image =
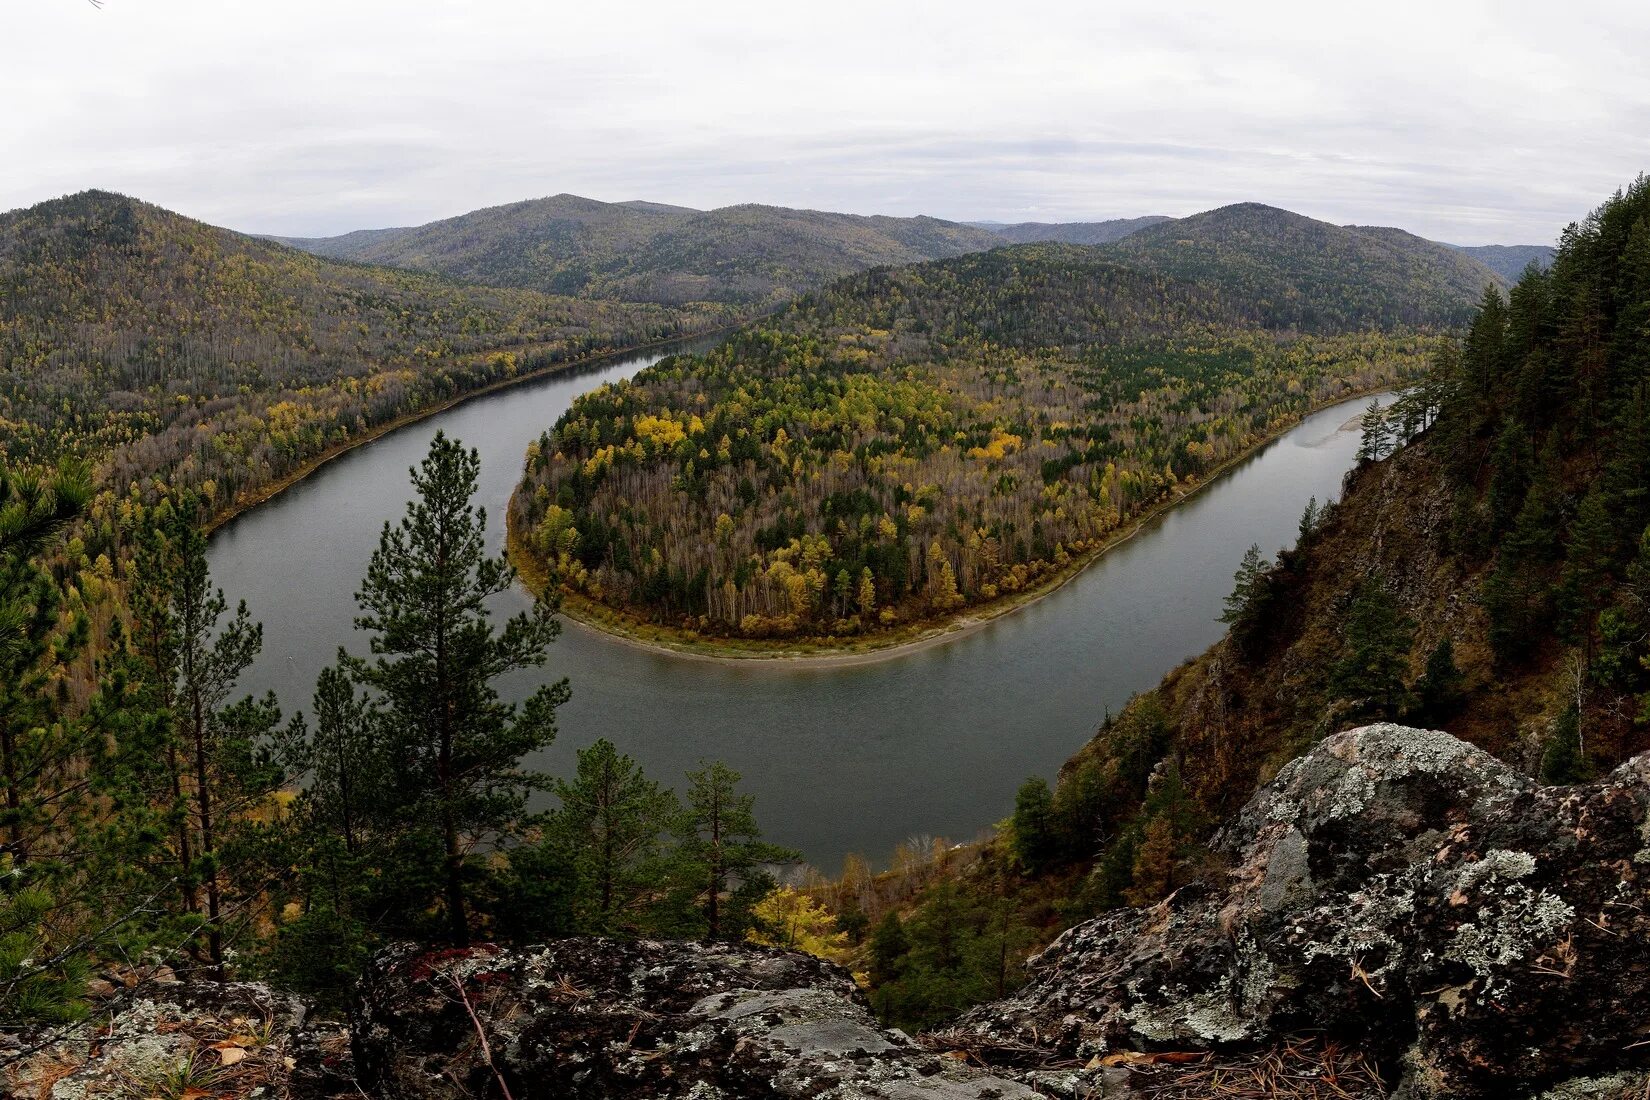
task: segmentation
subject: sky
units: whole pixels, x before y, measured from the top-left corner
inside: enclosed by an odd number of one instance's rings
[[[1650,4],[1631,2],[1207,3],[1200,0],[726,2],[722,0],[279,0],[0,0],[0,210],[94,187],[123,192],[216,224],[257,232],[307,236],[423,222],[485,206],[566,191],[604,200],[646,199],[704,208],[743,202],[963,220],[1066,221],[1152,214],[1184,215],[1235,201],[1261,201],[1339,223],[1388,224],[1454,243],[1550,243],[1558,232],[1650,165]]]

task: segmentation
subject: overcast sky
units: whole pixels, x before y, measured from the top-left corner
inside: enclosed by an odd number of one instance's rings
[[[0,209],[91,187],[118,190],[225,226],[303,236],[427,221],[487,205],[567,191],[607,200],[642,198],[700,207],[746,202],[972,220],[1079,220],[1154,213],[1181,215],[1235,201],[1258,200],[1334,221],[1389,224],[1458,243],[1541,243],[1650,165],[1650,3],[1577,0],[1561,3],[1255,3],[1190,0],[728,2],[724,0],[262,0],[0,0]]]

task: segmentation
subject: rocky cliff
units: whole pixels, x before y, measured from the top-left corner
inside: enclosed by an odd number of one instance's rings
[[[306,1028],[300,1006],[252,986],[247,1004],[205,1008],[187,992],[127,1005],[91,1045],[46,1051],[57,1070],[12,1076],[17,1094],[78,1100],[115,1081],[133,1095],[171,1095],[153,1083],[184,1063],[212,1076],[195,1094],[360,1095],[391,1097],[652,1097],[711,1100],[757,1097],[995,1100],[1049,1096],[1612,1097],[1644,1096],[1650,1075],[1650,754],[1582,787],[1544,787],[1449,734],[1378,724],[1335,735],[1283,769],[1218,835],[1224,870],[1150,908],[1118,911],[1071,929],[1032,962],[1033,981],[1015,997],[974,1010],[945,1033],[917,1040],[877,1026],[850,977],[812,957],[741,945],[567,940],[536,948],[429,951],[406,946],[383,954],[362,984],[352,1026],[353,1069],[338,1037]]]

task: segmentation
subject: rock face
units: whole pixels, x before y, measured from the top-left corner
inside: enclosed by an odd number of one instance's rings
[[[1083,1061],[1120,1050],[1213,1050],[1266,1046],[1308,1031],[1328,1032],[1378,1053],[1408,1097],[1516,1096],[1585,1073],[1601,1074],[1650,1065],[1650,756],[1640,756],[1596,784],[1546,789],[1450,735],[1376,724],[1329,738],[1263,788],[1215,841],[1232,866],[1225,885],[1189,887],[1153,908],[1115,912],[1069,930],[1033,961],[1033,980],[1017,997],[973,1010],[947,1039],[1024,1065],[1038,1056]]]
[[[0,1065],[6,1067],[0,1094],[44,1100],[91,1100],[106,1097],[301,1097],[309,1100],[357,1094],[352,1082],[349,1035],[341,1025],[315,1021],[302,999],[256,983],[180,983],[172,979],[121,986],[105,981],[104,1008],[87,1026],[43,1035],[43,1042],[18,1041],[19,1051],[0,1051]]]
[[[423,1100],[452,1097],[577,1098],[676,1100],[789,1097],[829,1100],[1030,1100],[1037,1094],[1022,1084],[966,1069],[957,1060],[932,1053],[899,1032],[879,1029],[852,979],[838,967],[808,956],[748,945],[627,942],[577,938],[529,949],[506,950],[489,945],[434,953],[404,946],[381,954],[361,990],[354,1035],[361,1085],[370,1095]]]

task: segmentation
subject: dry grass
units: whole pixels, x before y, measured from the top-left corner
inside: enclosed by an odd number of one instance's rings
[[[1362,1051],[1309,1037],[1256,1053],[1235,1055],[1193,1051],[1140,1052],[1121,1051],[1085,1062],[1059,1057],[1045,1048],[1015,1040],[983,1040],[976,1036],[951,1032],[926,1036],[927,1045],[960,1061],[983,1068],[1007,1066],[1053,1070],[1086,1068],[1123,1067],[1130,1072],[1132,1089],[1149,1100],[1380,1100],[1388,1094],[1378,1070]]]
[[[1387,1091],[1377,1069],[1361,1051],[1308,1038],[1251,1055],[1213,1057],[1194,1065],[1153,1065],[1139,1069],[1134,1084],[1138,1092],[1152,1100],[1191,1100],[1195,1098],[1217,1098],[1227,1100],[1379,1100]]]

